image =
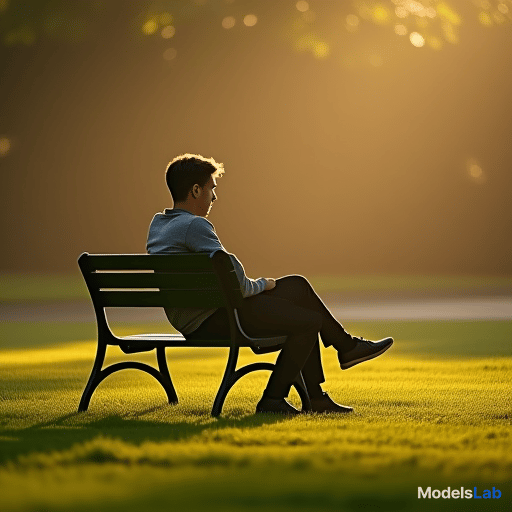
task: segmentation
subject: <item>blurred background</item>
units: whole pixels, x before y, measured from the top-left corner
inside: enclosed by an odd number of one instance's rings
[[[512,213],[510,207],[512,144],[512,1],[484,0],[345,2],[266,0],[126,1],[0,0],[1,65],[0,160],[2,178],[0,270],[6,274],[34,272],[79,274],[76,261],[80,253],[144,253],[148,226],[155,213],[173,205],[164,180],[165,165],[177,154],[195,152],[224,163],[226,174],[218,181],[217,200],[209,216],[225,248],[239,257],[251,277],[291,274],[472,274],[509,277],[512,273]]]

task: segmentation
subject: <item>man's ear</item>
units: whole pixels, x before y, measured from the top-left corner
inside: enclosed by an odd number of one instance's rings
[[[194,184],[191,191],[194,198],[198,198],[201,194],[201,188],[198,184]]]

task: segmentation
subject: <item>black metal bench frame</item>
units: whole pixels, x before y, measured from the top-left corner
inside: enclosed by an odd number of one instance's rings
[[[179,403],[167,364],[166,347],[230,347],[226,368],[210,414],[215,417],[220,415],[227,395],[235,383],[245,375],[258,370],[273,370],[275,365],[268,362],[258,362],[236,369],[240,347],[249,347],[256,355],[281,350],[287,336],[252,338],[244,332],[240,323],[237,308],[241,306],[243,299],[233,265],[227,253],[220,250],[213,253],[161,254],[156,255],[140,254],[92,254],[84,253],[79,257],[78,262],[92,300],[97,322],[98,342],[96,356],[91,373],[79,403],[78,411],[86,411],[95,390],[104,379],[113,373],[125,369],[137,369],[152,375],[162,386],[166,392],[169,403]],[[183,307],[208,308],[225,307],[228,314],[230,329],[230,339],[188,340],[180,334],[147,334],[119,337],[115,336],[110,329],[105,311],[105,307]],[[135,353],[156,350],[158,369],[145,363],[134,361],[119,362],[102,369],[108,345],[118,346],[125,353]],[[311,409],[310,401],[301,372],[293,384],[302,402],[302,409],[306,411]]]

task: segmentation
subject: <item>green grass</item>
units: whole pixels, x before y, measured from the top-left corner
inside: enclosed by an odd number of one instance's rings
[[[151,377],[131,369],[111,376],[96,391],[87,414],[75,412],[94,357],[95,345],[89,324],[52,324],[21,327],[15,323],[2,326],[2,336],[25,339],[24,350],[11,348],[0,351],[0,511],[116,511],[147,510],[272,511],[321,510],[338,511],[373,510],[510,510],[512,499],[512,414],[511,393],[512,361],[512,322],[478,322],[352,322],[345,325],[350,331],[370,337],[391,334],[396,338],[395,346],[380,358],[341,372],[333,349],[321,349],[326,375],[325,389],[339,402],[352,405],[356,411],[349,416],[306,415],[293,419],[252,413],[269,374],[263,371],[243,378],[229,394],[222,417],[213,420],[208,414],[225,364],[227,349],[168,349],[169,366],[181,402],[177,405],[166,405],[163,391]],[[417,500],[417,486],[499,488],[504,496],[498,500]],[[275,355],[256,356],[243,348],[241,363],[275,359]],[[120,334],[150,329],[156,326],[117,326]],[[120,352],[112,347],[108,363],[118,360]],[[298,406],[298,396],[292,391],[291,401]],[[152,363],[151,354],[138,357]]]

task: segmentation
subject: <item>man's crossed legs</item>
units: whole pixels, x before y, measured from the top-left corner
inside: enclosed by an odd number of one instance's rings
[[[289,336],[276,361],[276,366],[270,377],[262,398],[257,407],[257,412],[277,412],[295,414],[299,412],[285,400],[296,377],[301,370],[311,401],[313,412],[350,412],[352,408],[335,404],[319,385],[325,381],[322,367],[318,335],[319,333],[325,347],[333,346],[337,350],[341,368],[346,369],[354,365],[378,356],[392,345],[393,339],[387,338],[376,343],[349,335],[342,326],[333,316],[311,286],[307,279],[299,275],[290,275],[276,279],[276,286],[272,289],[244,299],[243,305],[238,311],[242,328],[250,337],[260,337],[282,335]],[[229,324],[226,310],[222,307],[202,323],[200,327],[186,338],[196,338],[218,336],[229,336]]]

